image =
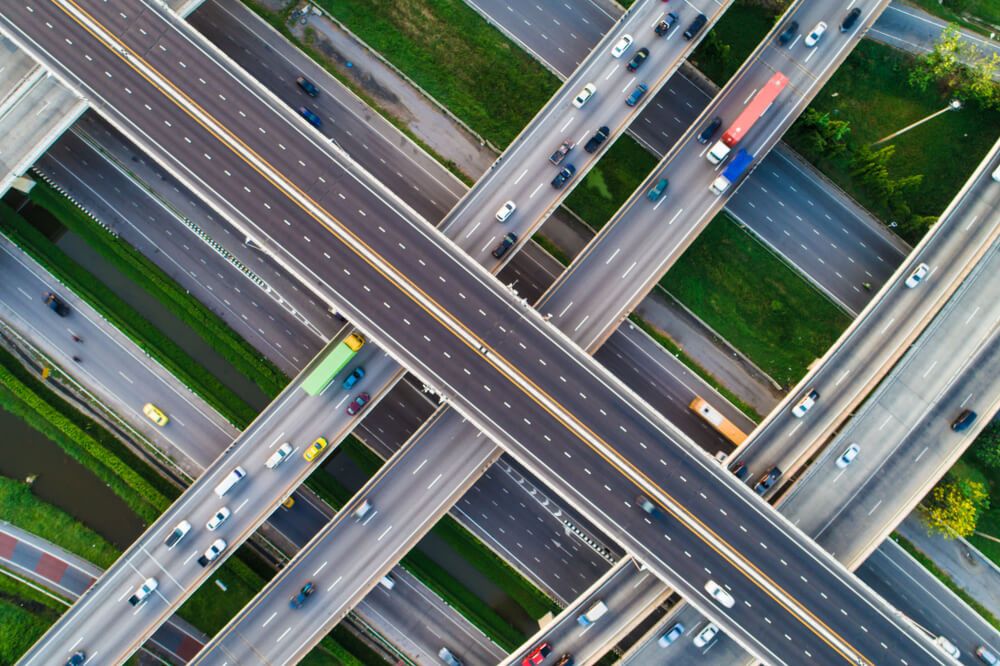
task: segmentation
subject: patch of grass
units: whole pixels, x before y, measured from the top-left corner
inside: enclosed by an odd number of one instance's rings
[[[737,0],[723,15],[694,51],[688,60],[711,80],[721,86],[729,80],[772,27],[780,14],[772,9],[748,0]],[[680,22],[679,26],[682,31],[692,18],[688,17]]]
[[[551,240],[540,233],[536,233],[532,239],[561,264],[565,267],[571,263],[570,257],[558,246]]]
[[[32,202],[44,208],[68,229],[79,236],[105,259],[147,292],[194,331],[237,370],[254,382],[270,397],[276,397],[289,381],[282,371],[264,357],[222,320],[134,247],[95,222],[73,202],[45,182],[38,182],[29,195]]]
[[[31,646],[58,618],[67,608],[20,582],[0,572],[0,664],[15,664]]]
[[[851,173],[851,153],[946,106],[948,99],[932,88],[923,93],[906,83],[914,58],[893,48],[863,39],[810,105],[833,119],[849,121],[851,130],[846,139],[848,150],[834,158],[818,152],[807,138],[809,132],[797,122],[785,137],[786,141],[864,206],[885,221],[892,221],[894,216],[884,200],[872,195]],[[985,110],[969,102],[960,110],[941,115],[889,142],[897,148],[887,166],[893,180],[913,175],[924,175],[923,183],[905,192],[905,204],[914,215],[938,217],[1000,134],[1000,112]]]
[[[12,479],[0,476],[0,516],[9,523],[57,545],[103,568],[109,567],[118,557],[120,553],[111,543],[73,517],[54,506],[36,497],[28,484]]]
[[[824,353],[851,321],[847,316],[794,271],[776,257],[752,236],[743,230],[724,212],[713,220],[684,253],[660,282],[663,287],[783,386],[792,386],[804,375],[810,362]]]
[[[39,231],[6,204],[0,203],[0,230],[65,285],[93,307],[118,329],[226,418],[239,427],[245,427],[256,414],[255,410],[187,354],[183,349],[125,302],[85,268],[73,260]]]
[[[948,574],[943,571],[928,557],[913,544],[904,537],[894,532],[890,537],[905,550],[925,568],[995,628],[1000,630],[1000,621],[986,608],[955,583]]]
[[[595,230],[600,230],[659,162],[657,158],[649,152],[630,136],[625,135],[620,137],[592,168],[583,180],[566,199],[564,204]]]
[[[724,386],[710,373],[692,359],[668,336],[638,315],[633,312],[629,316],[629,320],[645,332],[696,374],[756,423],[762,421],[762,416],[752,407],[744,402],[736,395]]]
[[[218,633],[264,586],[266,581],[243,562],[240,558],[248,549],[245,545],[232,557],[215,569],[213,573],[177,611],[182,617],[210,635]],[[225,592],[217,586],[216,581],[221,581],[227,588]]]
[[[462,0],[314,0],[322,7],[487,140],[502,149],[519,133],[559,87],[559,80],[519,47],[490,25]]]
[[[156,519],[177,493],[175,489],[156,475],[127,448],[99,425],[85,416],[59,397],[26,371],[9,352],[0,348],[0,407],[20,418],[54,442],[71,457],[92,472],[106,484],[139,516],[148,523]]]
[[[995,32],[995,27],[1000,25],[1000,3],[995,0],[961,0],[962,11],[956,11],[951,0],[908,0],[909,3],[921,8],[931,14],[947,21],[958,24],[988,37],[991,32]]]

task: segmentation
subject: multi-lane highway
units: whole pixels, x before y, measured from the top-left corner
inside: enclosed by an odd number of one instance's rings
[[[152,142],[163,133],[190,139],[191,144],[176,142],[165,161],[184,160],[186,171],[227,196],[263,243],[302,273],[309,272],[335,303],[345,299],[343,289],[351,287],[349,311],[367,331],[387,339],[400,326],[415,326],[427,343],[412,337],[404,351],[393,340],[389,347],[498,439],[541,470],[565,492],[595,513],[606,510],[602,521],[662,574],[669,564],[638,541],[652,538],[635,513],[598,506],[581,491],[589,490],[578,465],[601,471],[600,477],[629,498],[639,485],[664,506],[671,501],[664,491],[630,473],[625,480],[594,455],[595,447],[614,458],[620,473],[624,462],[602,442],[615,441],[623,448],[666,437],[655,415],[608,392],[609,380],[575,351],[560,346],[538,323],[521,315],[518,306],[460,257],[444,255],[439,242],[362,189],[348,173],[323,171],[334,183],[310,170],[309,162],[333,163],[315,151],[319,146],[295,137],[296,132],[244,95],[240,104],[227,103],[225,94],[203,87],[224,82],[218,67],[148,15],[135,17],[147,25],[135,32],[125,11],[114,17],[94,8],[125,40],[140,42],[151,63],[133,51],[123,61],[154,81],[167,96],[166,104],[104,47],[97,46],[56,8],[39,5],[10,11],[28,41],[42,40],[60,61],[80,67],[91,95],[102,100],[103,112],[118,119],[115,109],[148,105],[150,112],[129,119]],[[797,639],[793,647],[770,640],[772,629],[761,627],[740,636],[756,650],[777,659],[806,650],[818,657],[832,655],[828,641],[845,653],[879,651],[879,646],[856,632],[859,619],[884,636],[902,628],[881,612],[826,561],[813,575],[813,586],[792,600],[785,571],[758,560],[772,580],[763,579],[740,563],[745,579],[731,578],[734,593],[756,605],[752,618],[742,607],[725,612],[727,627],[750,626],[762,612],[781,617],[789,609],[803,624],[793,626]],[[724,486],[731,481],[706,460],[683,447],[673,464],[694,479],[712,477],[713,504],[736,501],[731,510],[763,516],[745,490]],[[815,563],[825,558],[805,544],[793,545],[784,526],[772,523],[772,548],[796,561],[804,555]],[[266,232],[268,228],[296,230],[304,209],[327,225],[327,232],[311,225],[301,238],[285,231],[281,245]],[[353,250],[323,259],[324,244],[312,245],[314,232],[331,233]],[[698,517],[722,538],[738,542],[745,539],[711,511]],[[926,659],[924,644],[912,634],[894,646],[897,656]],[[685,592],[710,604],[698,589],[706,574],[699,569],[683,572]],[[856,615],[847,622],[817,599],[848,599]],[[456,285],[459,291],[446,307],[428,296],[441,290],[437,283]],[[435,355],[443,348],[428,334],[466,341],[464,349],[449,342],[447,363]],[[98,22],[76,14],[105,43],[116,39]],[[496,389],[524,423],[502,418]],[[711,564],[717,577],[730,566],[706,552],[699,564]],[[782,609],[754,589],[759,586],[783,597]],[[161,73],[152,68],[153,63],[175,81],[184,81],[186,100]],[[310,201],[291,183],[304,179],[312,183]],[[394,265],[413,265],[413,256],[421,267],[403,278]],[[536,441],[540,434],[554,446],[523,448],[520,442]],[[714,542],[739,564],[743,556],[720,540]],[[281,154],[294,139],[299,159],[292,161]],[[239,160],[249,160],[269,181],[248,172]],[[90,70],[111,67],[114,75],[89,76]],[[618,431],[630,432],[635,441],[621,441]],[[570,490],[560,473],[576,476]],[[426,307],[434,310],[436,323],[426,318]],[[520,328],[515,336],[499,322]],[[145,40],[151,34],[160,36],[159,44]],[[674,538],[689,540],[683,528]],[[379,276],[370,270],[371,262],[379,265]],[[571,418],[563,404],[576,413]]]

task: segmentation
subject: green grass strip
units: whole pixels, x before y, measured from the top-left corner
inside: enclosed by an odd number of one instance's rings
[[[38,592],[27,585],[0,573],[0,663],[13,664],[41,637],[67,608]]]
[[[735,394],[724,386],[711,374],[686,354],[673,340],[651,324],[635,313],[631,313],[628,318],[636,325],[712,387],[756,423],[762,421],[762,416],[752,407],[743,401]]]
[[[108,321],[237,427],[245,427],[256,415],[255,410],[190,357],[184,350],[126,303],[92,274],[72,259],[6,204],[0,203],[0,230],[59,280],[103,315]],[[38,307],[43,307],[40,293]]]
[[[951,577],[943,571],[927,556],[911,542],[894,531],[891,538],[906,551],[926,569],[996,629],[1000,630],[1000,620],[961,587],[957,585]]]
[[[95,222],[69,199],[44,182],[38,182],[29,194],[32,202],[44,208],[70,230],[82,238],[107,261],[145,290],[167,309],[184,322],[238,371],[255,383],[270,397],[276,397],[289,381],[279,368],[264,357],[220,318],[134,247]]]

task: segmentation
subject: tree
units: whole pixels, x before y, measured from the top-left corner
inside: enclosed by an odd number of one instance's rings
[[[929,532],[936,532],[951,540],[959,536],[966,537],[974,533],[979,516],[990,506],[988,492],[984,484],[970,480],[947,477],[934,487],[924,499],[920,507],[921,514]]]
[[[949,25],[942,33],[932,51],[917,59],[915,67],[911,71],[908,79],[910,84],[925,91],[931,83],[939,83],[946,93],[965,101],[975,101],[988,108],[1000,108],[1000,86],[992,79],[1000,66],[1000,54],[982,52],[975,43],[964,40],[956,25]]]
[[[1000,470],[1000,422],[993,422],[988,425],[982,430],[973,443],[971,449],[971,453],[975,460],[985,467],[996,470]]]
[[[841,120],[833,120],[829,112],[821,113],[812,107],[808,107],[799,121],[799,125],[804,137],[811,143],[815,153],[828,157],[832,157],[845,151],[847,147],[844,139],[850,131],[849,122]]]

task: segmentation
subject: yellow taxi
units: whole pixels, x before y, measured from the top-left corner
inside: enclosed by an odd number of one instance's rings
[[[306,461],[312,461],[329,445],[325,438],[320,437],[315,440],[312,445],[305,450],[303,456]]]
[[[155,425],[162,427],[168,423],[169,419],[162,410],[151,403],[146,403],[143,408],[143,412]]]

